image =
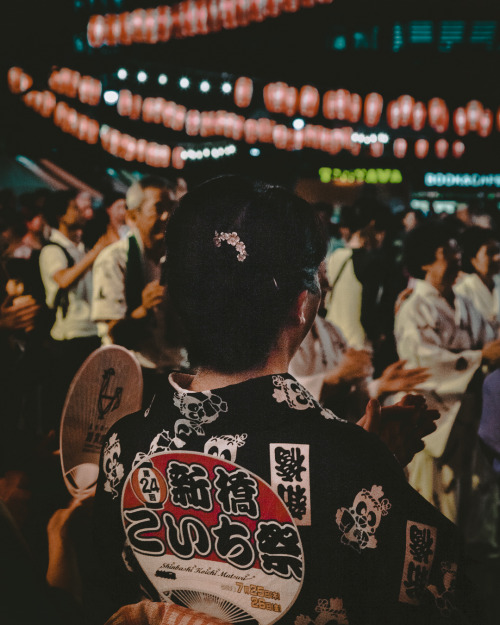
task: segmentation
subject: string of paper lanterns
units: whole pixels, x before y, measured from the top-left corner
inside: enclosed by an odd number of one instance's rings
[[[135,43],[154,44],[176,38],[183,38],[217,32],[224,29],[233,29],[246,26],[254,22],[261,22],[272,17],[277,17],[284,12],[292,13],[304,8],[311,8],[318,4],[329,4],[334,0],[185,0],[173,6],[163,6],[147,9],[137,9],[131,12],[91,16],[87,26],[87,38],[90,46],[96,48],[103,46],[128,45]]]
[[[78,72],[64,67],[60,69],[52,71],[48,81],[49,87],[57,93],[65,95],[72,98],[78,98],[82,103],[94,106],[98,105],[101,99],[102,85],[101,81],[90,76],[83,76]]]

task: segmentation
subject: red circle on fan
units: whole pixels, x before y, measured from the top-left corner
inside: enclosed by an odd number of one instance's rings
[[[164,477],[156,468],[147,466],[141,466],[134,471],[131,477],[131,483],[134,493],[138,499],[147,505],[160,505],[164,503],[168,495],[167,485]]]

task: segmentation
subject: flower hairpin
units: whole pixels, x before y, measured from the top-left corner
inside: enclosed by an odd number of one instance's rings
[[[238,261],[242,262],[248,257],[248,253],[246,251],[246,247],[236,232],[228,233],[215,231],[215,235],[213,240],[215,245],[218,247],[221,247],[221,243],[225,241],[236,249],[238,253],[237,257]]]

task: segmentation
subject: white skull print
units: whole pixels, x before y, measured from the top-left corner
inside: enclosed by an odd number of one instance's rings
[[[292,378],[284,378],[276,374],[273,378],[273,383],[276,388],[273,393],[273,396],[278,403],[286,402],[289,407],[296,410],[305,410],[316,406],[315,401],[311,394],[298,382]]]
[[[357,494],[351,507],[347,508],[343,507],[337,510],[336,517],[336,522],[338,526],[343,533],[341,540],[342,543],[350,546],[358,552],[366,548],[376,548],[377,544],[377,540],[375,537],[375,531],[379,527],[382,517],[387,515],[391,505],[388,499],[382,499],[383,493],[382,487],[373,485],[370,491],[363,489]]]
[[[236,462],[237,449],[243,446],[247,437],[247,434],[242,434],[240,435],[231,435],[213,436],[205,442],[204,449],[204,453],[218,457],[232,462]]]
[[[103,454],[103,469],[107,479],[104,485],[104,491],[112,493],[114,499],[119,494],[116,488],[123,478],[124,474],[124,467],[119,461],[121,453],[121,446],[116,433],[114,433],[104,447]]]

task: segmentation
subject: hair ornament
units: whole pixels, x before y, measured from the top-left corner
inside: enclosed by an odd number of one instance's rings
[[[246,251],[246,247],[236,232],[228,233],[215,231],[215,235],[213,240],[216,247],[221,247],[221,243],[225,241],[230,245],[234,247],[238,253],[237,257],[238,261],[242,262],[248,257],[248,253]]]

